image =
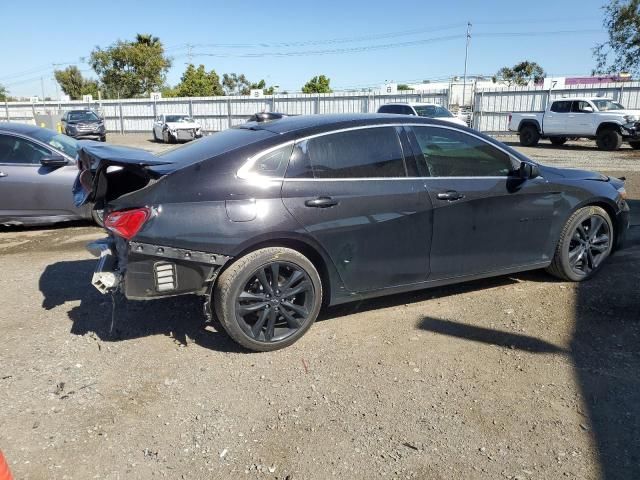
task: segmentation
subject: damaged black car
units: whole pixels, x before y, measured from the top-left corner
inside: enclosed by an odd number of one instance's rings
[[[80,171],[73,191],[77,204],[90,203],[104,212],[109,237],[88,245],[99,261],[91,283],[103,293],[119,290],[131,301],[187,294],[201,295],[206,317],[216,317],[232,338],[248,349],[267,352],[293,344],[311,327],[323,306],[534,269],[545,269],[563,280],[582,281],[594,275],[613,251],[622,245],[630,218],[623,181],[591,172],[542,166],[492,138],[468,128],[430,119],[377,114],[296,116],[265,122],[249,122],[158,155],[130,149],[97,144],[83,145],[80,154]]]

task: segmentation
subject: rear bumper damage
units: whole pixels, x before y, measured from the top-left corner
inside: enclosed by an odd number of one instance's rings
[[[143,300],[187,294],[207,295],[221,268],[230,260],[228,256],[197,251],[137,242],[128,242],[118,237],[110,237],[90,243],[86,248],[99,259],[91,283],[103,294],[120,290],[128,299]]]

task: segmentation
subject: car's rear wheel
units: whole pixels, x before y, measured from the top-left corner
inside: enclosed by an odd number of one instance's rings
[[[636,150],[640,149],[640,141],[630,141],[629,144],[630,145],[632,149]]]
[[[560,279],[572,281],[580,281],[588,279],[596,273],[610,254],[612,249],[614,232],[612,223],[608,214],[603,208],[595,206],[588,206],[578,210],[569,218],[562,231],[553,260],[547,271]]]
[[[106,135],[102,136],[100,138],[100,142],[106,142]]]
[[[521,146],[529,147],[536,146],[540,139],[540,135],[537,128],[533,125],[526,125],[521,129],[519,137]]]
[[[567,141],[568,140],[567,137],[552,137],[551,136],[550,141],[554,146],[560,146],[564,145]]]
[[[619,150],[622,145],[623,138],[620,132],[613,128],[603,128],[598,134],[596,140],[597,145],[600,150],[611,151]]]
[[[271,351],[291,345],[306,333],[316,319],[322,303],[322,285],[320,277],[312,262],[302,254],[292,249],[281,247],[269,247],[252,252],[240,258],[220,275],[213,292],[216,316],[229,335],[237,342],[248,349],[256,351]]]

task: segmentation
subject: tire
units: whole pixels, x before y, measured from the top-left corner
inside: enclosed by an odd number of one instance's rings
[[[103,227],[104,227],[103,214],[103,210],[93,210],[92,209],[91,214],[93,220],[98,226]]]
[[[533,125],[525,125],[520,131],[520,135],[519,137],[521,145],[527,147],[532,147],[537,145],[540,139],[540,135],[537,128]]]
[[[564,145],[567,141],[568,140],[567,137],[552,137],[551,136],[550,141],[554,146],[560,146]]]
[[[106,142],[106,135],[105,135],[101,137],[100,138],[100,142]]]
[[[563,280],[576,282],[589,279],[600,269],[611,252],[614,240],[614,231],[612,222],[608,214],[603,208],[595,206],[588,206],[579,209],[571,215],[564,226],[558,242],[552,263],[547,269],[549,273]],[[595,228],[594,234],[590,231]]]
[[[603,128],[598,134],[596,140],[597,145],[600,150],[609,151],[614,151],[620,149],[622,145],[623,138],[619,131],[613,128]]]
[[[633,150],[639,150],[640,148],[640,141],[630,141],[629,144]]]
[[[157,136],[155,131],[155,127],[154,129],[152,129],[153,138],[154,142],[159,142],[159,138]]]
[[[252,252],[238,259],[220,275],[213,289],[213,302],[217,318],[231,338],[249,350],[258,351],[271,351],[287,347],[302,337],[315,321],[322,305],[322,284],[319,274],[310,260],[296,250],[282,247],[269,247]],[[287,292],[296,292],[293,296],[287,296]],[[288,287],[287,282],[294,282]],[[274,276],[278,280],[274,284]]]

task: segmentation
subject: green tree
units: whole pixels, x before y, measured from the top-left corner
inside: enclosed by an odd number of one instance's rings
[[[164,85],[167,72],[171,65],[171,61],[165,54],[163,44],[158,38],[148,34],[137,34],[135,41],[118,41],[104,49],[97,47],[91,52],[89,63],[100,79],[105,91],[106,96],[114,97],[118,95],[124,98],[129,98],[143,95],[159,89]]]
[[[176,96],[183,97],[193,97],[216,96],[224,95],[224,91],[221,84],[218,74],[213,70],[207,72],[202,64],[196,68],[193,64],[189,64],[186,69],[181,78],[181,82],[175,87]]]
[[[608,34],[608,40],[593,49],[596,62],[596,67],[592,73],[596,74],[622,72],[640,74],[640,0],[612,0],[603,8],[605,12],[603,24]]]
[[[517,64],[513,67],[502,67],[493,78],[494,82],[499,81],[505,81],[509,86],[514,85],[525,86],[531,81],[538,82],[544,79],[545,72],[541,66],[535,62],[524,61]]]
[[[226,74],[226,72],[223,76],[222,85],[226,94],[229,95],[248,95],[251,86],[251,82],[250,82],[243,73],[239,75],[235,73]]]
[[[8,101],[8,92],[6,88],[4,86],[0,85],[0,101]]]
[[[331,93],[332,91],[330,85],[330,79],[324,75],[315,76],[306,83],[302,88],[302,93]]]
[[[62,70],[55,70],[54,73],[55,78],[64,93],[68,95],[71,99],[76,100],[81,99],[83,95],[91,94],[94,98],[98,96],[98,85],[97,81],[84,78],[77,66],[70,66]]]
[[[413,90],[406,84],[398,84],[397,86],[397,90],[400,91],[404,91]]]

